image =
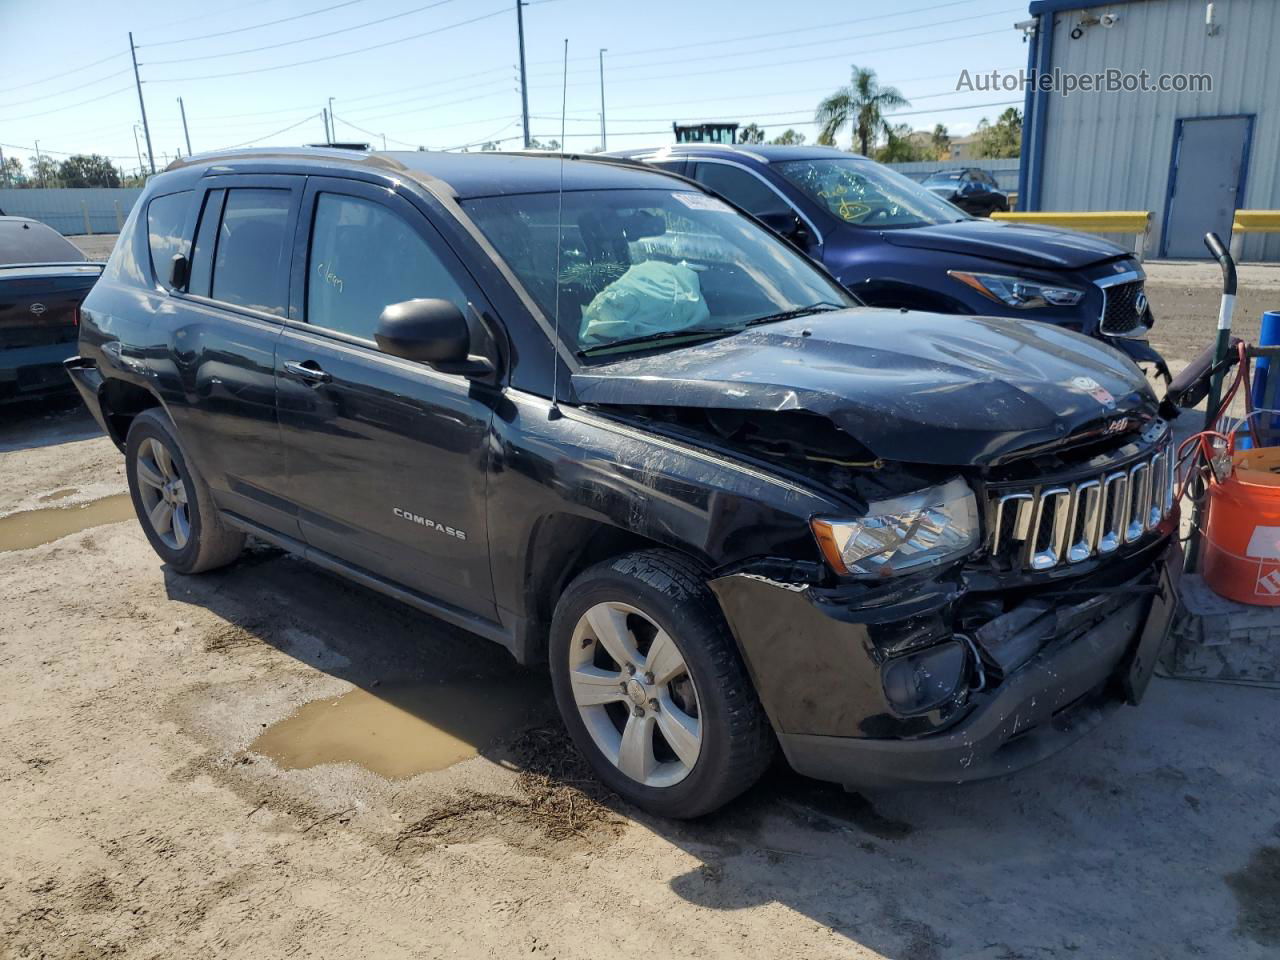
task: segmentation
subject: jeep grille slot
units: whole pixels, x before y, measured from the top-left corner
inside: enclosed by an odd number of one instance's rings
[[[1120,469],[1114,469],[1067,483],[1048,481],[1020,486],[1005,486],[992,490],[988,498],[988,549],[991,556],[1002,568],[1038,572],[1113,552],[1123,545],[1136,543],[1156,528],[1173,510],[1175,485],[1174,458],[1167,436],[1156,450]]]

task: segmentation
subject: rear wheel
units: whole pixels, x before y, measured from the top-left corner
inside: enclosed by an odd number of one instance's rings
[[[231,563],[243,550],[244,536],[223,523],[214,505],[207,485],[194,467],[188,464],[167,417],[158,409],[142,411],[131,423],[126,440],[126,473],[135,510],[149,542],[164,561],[182,573],[198,573]]]
[[[644,551],[603,563],[582,573],[563,594],[553,619],[550,656],[556,700],[570,733],[600,779],[623,798],[652,813],[673,817],[694,817],[720,807],[754,783],[772,759],[774,738],[718,607],[695,567],[681,556],[663,551]]]

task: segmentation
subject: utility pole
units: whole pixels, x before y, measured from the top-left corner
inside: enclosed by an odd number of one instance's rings
[[[601,109],[600,113],[601,121],[601,152],[607,150],[604,77],[603,60],[603,53],[607,52],[607,48],[600,48],[599,54],[600,70],[600,89]]]
[[[329,117],[327,108],[322,108],[322,115],[325,131],[325,143],[327,144],[332,142],[332,138],[330,134],[329,125]]]
[[[46,185],[45,181],[44,170],[42,159],[40,152],[38,139],[34,141],[37,158],[37,169],[40,175],[40,182],[42,189]]]
[[[156,172],[154,158],[145,107],[136,57],[136,50],[133,39],[132,32],[128,32],[133,69],[140,107],[142,122],[146,141],[148,145],[148,156],[152,175]]]
[[[328,97],[328,110],[330,133],[329,143],[336,143],[336,117],[333,108],[334,97]]]
[[[141,176],[143,171],[143,164],[140,147],[138,139],[138,125],[133,123],[132,128],[135,141],[135,148],[137,152],[138,166],[138,175]]]
[[[530,149],[531,143],[529,120],[525,47],[522,9],[525,4],[525,0],[516,0],[516,6],[518,33],[523,127],[524,149]]]
[[[385,134],[381,134],[382,144],[382,148],[385,153],[387,150],[386,138]]]
[[[4,148],[0,147],[0,173],[3,177],[4,185],[6,187],[10,186],[10,181],[9,172],[4,160],[3,149]]]
[[[188,156],[192,155],[192,151],[184,105],[182,97],[178,97],[177,100],[180,110]]]

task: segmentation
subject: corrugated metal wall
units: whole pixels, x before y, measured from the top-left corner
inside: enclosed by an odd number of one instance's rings
[[[6,215],[26,217],[42,221],[65,235],[77,235],[87,233],[117,233],[141,193],[143,188],[83,188],[49,189],[34,188],[30,189],[0,189],[0,208]],[[86,228],[86,214],[88,222],[88,232]]]
[[[969,161],[940,161],[898,162],[886,164],[891,168],[919,182],[935,171],[971,167],[975,167],[985,170],[994,176],[1002,190],[1013,191],[1017,189],[1019,168],[1018,158],[1009,159],[981,158]]]
[[[1145,68],[1153,77],[1163,73],[1204,72],[1213,76],[1212,93],[1097,93],[1049,94],[1041,210],[1147,209],[1156,213],[1147,253],[1156,255],[1164,217],[1176,118],[1255,114],[1244,206],[1253,209],[1280,209],[1280,4],[1275,0],[1220,0],[1214,5],[1220,32],[1210,37],[1205,27],[1205,0],[1149,0],[1137,3],[1087,8],[1095,15],[1111,9],[1121,17],[1115,27],[1090,26],[1078,40],[1069,37],[1083,10],[1056,13],[1051,66],[1070,73],[1099,73],[1111,67],[1135,73]],[[1246,235],[1245,260],[1280,260],[1280,235]]]

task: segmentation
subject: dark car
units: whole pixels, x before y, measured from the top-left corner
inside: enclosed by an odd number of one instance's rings
[[[1144,339],[1154,321],[1144,292],[1145,272],[1133,254],[1106,240],[1077,232],[972,218],[912,180],[862,156],[827,147],[687,144],[655,149],[621,151],[613,155],[642,161],[696,180],[764,222],[820,262],[863,302],[872,305],[962,314],[1018,317],[1040,320],[1103,339],[1135,359],[1165,370],[1163,359]]]
[[[101,274],[103,264],[89,262],[74,245],[44,223],[23,217],[0,216],[0,403],[22,400],[70,389],[61,364],[75,353],[80,303]]]
[[[1007,773],[1069,743],[1097,723],[1101,708],[1140,699],[1167,629],[1178,558],[1170,433],[1147,382],[1129,360],[1093,340],[1052,325],[863,308],[811,261],[723,201],[688,182],[631,164],[541,156],[290,150],[185,158],[149,182],[84,310],[79,354],[67,367],[90,409],[121,450],[140,523],[157,553],[175,573],[193,574],[235,561],[250,534],[506,647],[523,664],[548,664],[557,702],[572,737],[603,781],[634,804],[666,816],[701,815],[740,793],[765,770],[778,742],[797,771],[844,784],[947,783]]]
[[[992,212],[1009,210],[1008,196],[1002,191],[993,175],[979,168],[963,168],[934,172],[922,181],[923,187],[975,217],[989,217]]]

